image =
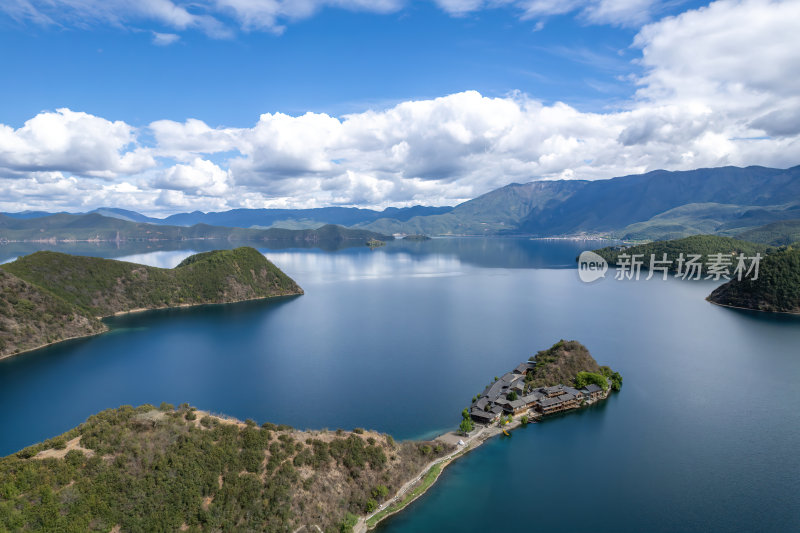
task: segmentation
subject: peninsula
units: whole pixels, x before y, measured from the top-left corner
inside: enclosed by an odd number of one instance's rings
[[[360,515],[372,511],[427,464],[452,451],[452,446],[437,442],[395,442],[391,436],[357,428],[350,431],[300,431],[285,425],[236,420],[196,410],[185,404],[176,409],[166,403],[157,408],[151,405],[113,409],[101,412],[67,433],[0,459],[0,531],[27,531],[38,530],[73,532],[96,531],[349,531],[355,526]]]
[[[303,289],[254,248],[242,247],[237,249],[206,252],[191,256],[173,269],[164,269],[120,261],[50,252],[37,252],[0,267],[0,358],[35,349],[60,341],[102,333],[108,329],[99,319],[117,314],[163,308],[237,302],[241,301],[302,294]]]
[[[716,289],[707,297],[708,301],[721,306],[769,312],[800,314],[800,248],[793,246],[787,246],[765,256],[761,263],[758,279],[732,279]]]
[[[174,530],[211,531],[249,530],[270,531],[364,532],[403,508],[430,489],[446,466],[492,437],[551,414],[595,403],[621,387],[622,377],[607,367],[599,366],[580,342],[562,340],[519,365],[515,370],[495,379],[465,413],[460,430],[441,435],[432,441],[395,441],[392,436],[362,429],[328,431],[298,430],[289,426],[238,420],[197,410],[188,405],[128,406],[103,411],[66,433],[0,459],[0,530],[127,531]]]

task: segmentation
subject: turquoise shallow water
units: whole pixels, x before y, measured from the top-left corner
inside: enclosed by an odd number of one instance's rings
[[[267,256],[303,285],[306,295],[278,301],[146,313],[112,320],[111,334],[67,343],[0,362],[0,455],[69,429],[100,409],[126,404],[181,402],[239,417],[310,427],[372,427],[405,439],[433,435],[457,425],[460,410],[491,379],[562,337],[586,343],[598,361],[620,371],[626,380],[622,392],[603,405],[520,429],[511,438],[495,439],[449,467],[435,487],[408,510],[382,524],[381,531],[494,531],[507,528],[526,531],[793,531],[800,530],[800,388],[800,321],[796,317],[759,315],[716,307],[703,300],[715,284],[670,281],[581,283],[573,266],[576,254],[591,244],[510,239],[449,239],[415,243],[394,243],[373,252],[358,247],[332,252],[313,250],[264,250]],[[191,250],[92,249],[92,253],[163,266],[177,265]]]

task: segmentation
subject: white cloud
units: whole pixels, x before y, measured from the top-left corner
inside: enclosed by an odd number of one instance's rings
[[[332,8],[381,14],[398,12],[409,5],[411,0],[140,0],[135,2],[128,0],[4,0],[0,5],[0,10],[19,21],[31,21],[39,24],[84,27],[91,24],[109,24],[121,27],[132,26],[145,22],[155,22],[177,31],[197,29],[213,37],[230,37],[233,33],[232,25],[244,31],[267,31],[280,34],[288,23],[313,16],[325,8]],[[487,9],[510,8],[523,19],[540,18],[574,12],[587,23],[636,26],[648,21],[661,4],[655,0],[431,0],[450,15],[459,16]],[[174,33],[155,33],[153,43],[159,45],[169,44],[175,40]]]
[[[136,0],[4,0],[0,5],[0,10],[19,21],[30,21],[44,25],[59,24],[83,27],[89,24],[109,24],[121,27],[146,22],[155,22],[176,30],[198,29],[214,37],[227,37],[232,34],[227,19],[232,19],[243,31],[262,30],[281,32],[285,22],[309,17],[326,7],[378,13],[390,13],[402,8],[405,0]],[[176,39],[169,34],[155,34],[154,43],[158,45],[168,44]]]
[[[179,35],[171,33],[165,33],[153,32],[153,43],[160,46],[167,46],[176,42],[180,39]]]
[[[197,158],[190,164],[177,164],[170,167],[151,184],[156,188],[187,192],[197,195],[218,196],[224,195],[229,189],[229,172],[222,169],[210,161]]]
[[[659,3],[655,0],[433,0],[445,11],[456,16],[491,8],[510,7],[520,13],[523,19],[537,19],[570,13],[577,13],[584,21],[595,24],[607,24],[625,26],[637,26],[648,21],[659,8]]]
[[[54,112],[42,112],[17,129],[0,124],[0,171],[9,174],[30,171],[42,171],[55,170],[69,172],[80,175],[111,178],[120,173],[138,172],[154,165],[154,161],[146,148],[133,146],[135,139],[135,129],[121,121],[111,121],[81,112],[75,112],[68,109],[60,109]]]
[[[642,50],[642,73],[637,94],[622,110],[588,114],[564,103],[546,104],[521,93],[495,99],[470,91],[337,117],[315,112],[295,116],[267,112],[250,128],[216,128],[198,120],[153,122],[148,128],[154,140],[126,124],[67,110],[39,114],[17,130],[0,125],[0,177],[0,207],[65,209],[83,206],[115,205],[148,212],[181,209],[226,209],[238,207],[315,207],[329,205],[357,205],[377,207],[415,204],[452,204],[514,181],[562,178],[597,179],[663,168],[675,170],[726,165],[761,165],[787,167],[800,163],[800,81],[789,74],[800,71],[800,42],[792,23],[800,18],[800,3],[760,0],[724,1],[643,27],[633,43]]]
[[[787,132],[786,123],[781,124],[781,116],[795,112],[800,108],[800,77],[792,74],[800,71],[800,41],[797,22],[800,18],[800,1],[745,0],[740,2],[729,0],[716,2],[705,8],[684,13],[644,27],[635,39],[635,44],[643,49],[642,64],[648,71],[640,81],[638,96],[643,101],[673,103],[679,105],[700,104],[712,107],[719,117],[724,116],[745,126],[747,122],[762,123],[763,129],[768,135]],[[770,113],[778,126],[775,132],[770,131]],[[800,132],[798,126],[793,133]]]

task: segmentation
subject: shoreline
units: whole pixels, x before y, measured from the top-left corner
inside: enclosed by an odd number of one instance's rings
[[[510,422],[500,425],[496,422],[474,430],[474,434],[464,437],[456,431],[451,431],[438,436],[432,440],[452,444],[453,439],[463,440],[465,444],[461,446],[457,445],[457,449],[449,455],[431,462],[415,477],[400,488],[391,499],[387,500],[379,509],[370,514],[359,516],[358,522],[353,529],[353,533],[366,533],[376,528],[378,524],[389,517],[401,512],[431,489],[444,471],[451,463],[475,450],[488,440],[526,425],[538,423],[544,419],[543,415],[531,416],[527,411],[514,416]],[[554,413],[558,415],[567,414],[571,411],[577,411],[607,400],[612,391],[609,389],[604,396],[586,403],[576,409]],[[426,481],[426,477],[435,468],[439,469],[432,479]],[[521,419],[527,415],[529,420],[528,424],[523,424]],[[422,490],[414,494],[414,488]],[[411,497],[405,497],[410,491]]]
[[[706,301],[714,305],[725,308],[741,310],[761,313],[779,315],[800,316],[800,311],[795,312],[789,311],[771,311],[737,306],[716,302],[710,299],[710,297],[706,297]]]
[[[365,533],[376,528],[379,523],[390,517],[403,511],[411,504],[425,494],[433,487],[444,471],[452,462],[476,449],[492,437],[502,434],[503,430],[498,427],[484,426],[471,436],[463,437],[465,445],[459,447],[449,455],[431,462],[413,478],[399,489],[392,498],[388,500],[377,510],[371,514],[360,517],[353,529],[353,533]],[[504,429],[515,429],[522,425],[517,419]],[[452,435],[457,432],[451,432],[438,436],[434,440],[439,440],[447,435]],[[425,478],[433,471],[435,476],[429,480]],[[414,489],[421,489],[416,493]],[[397,505],[396,509],[391,507]]]
[[[229,305],[241,303],[290,297],[304,295],[302,288],[299,292],[279,295],[250,298],[227,302],[212,302],[187,304],[187,303],[170,306],[147,308],[138,308],[125,311],[120,311],[109,315],[94,317],[101,321],[108,318],[112,318],[126,315],[142,313],[152,311],[156,311],[218,305]],[[103,335],[113,330],[103,322],[106,330],[93,333],[89,333],[57,340],[18,352],[0,355],[0,361],[39,350],[65,342],[93,337]]]
[[[14,353],[0,355],[0,361],[32,352],[65,342],[98,336],[109,332],[111,329],[106,326],[106,330],[95,333],[89,333],[84,335],[80,335],[62,339]]]

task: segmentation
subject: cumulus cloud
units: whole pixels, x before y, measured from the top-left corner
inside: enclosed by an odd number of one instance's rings
[[[791,22],[800,19],[800,3],[763,0],[723,1],[645,26],[633,41],[643,54],[637,96],[618,110],[589,114],[565,103],[546,104],[525,94],[489,97],[470,91],[337,117],[321,113],[290,114],[266,113],[250,128],[212,127],[199,120],[152,122],[144,133],[124,123],[62,109],[38,115],[17,130],[0,125],[0,210],[16,204],[27,207],[51,209],[110,204],[144,211],[252,207],[316,207],[328,205],[356,205],[374,207],[415,204],[453,204],[512,182],[562,178],[598,179],[662,168],[675,170],[726,165],[762,165],[784,167],[800,164],[799,81],[787,74],[800,71],[800,47]]]
[[[154,188],[187,192],[195,195],[218,196],[225,194],[229,188],[229,177],[228,172],[222,169],[212,162],[197,158],[190,164],[177,164],[166,169],[152,184]]]
[[[55,170],[69,172],[80,175],[111,178],[118,174],[138,172],[154,165],[154,161],[146,148],[134,146],[135,129],[121,121],[111,121],[85,113],[72,111],[68,109],[60,109],[54,112],[44,112],[25,122],[23,126],[15,130],[7,125],[0,125],[0,173],[11,174],[22,172]]]

